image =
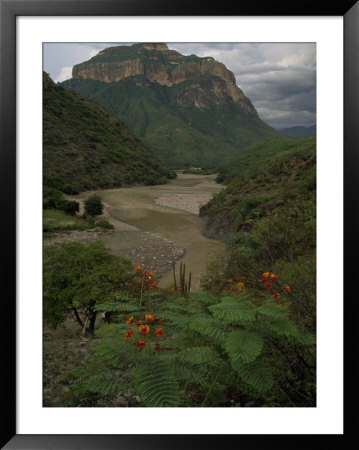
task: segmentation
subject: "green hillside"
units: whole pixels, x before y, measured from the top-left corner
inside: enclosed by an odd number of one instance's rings
[[[223,164],[218,174],[218,181],[227,184],[226,188],[201,209],[201,216],[207,218],[206,234],[215,237],[228,237],[238,232],[251,230],[256,222],[287,202],[300,195],[313,198],[316,187],[316,138],[296,139],[288,139],[267,141],[251,146],[241,152],[240,156]]]
[[[74,92],[68,91],[54,83],[48,75],[44,73],[43,80],[43,164],[44,186],[50,187],[69,193],[73,193],[91,189],[125,186],[137,183],[152,184],[158,184],[165,183],[167,179],[176,176],[159,161],[142,141],[138,139],[128,127],[97,104]]]
[[[163,50],[145,48],[144,44],[136,44],[129,47],[123,46],[106,49],[88,61],[73,67],[73,78],[62,83],[63,88],[75,91],[95,101],[119,118],[153,149],[155,155],[171,167],[180,168],[195,166],[206,168],[215,168],[224,160],[237,155],[240,150],[261,140],[283,137],[280,133],[262,121],[250,101],[238,87],[233,74],[222,64],[209,57],[185,56],[170,50],[163,43]]]
[[[240,149],[260,140],[271,138],[280,137],[279,133],[260,120],[258,116],[244,116],[238,105],[227,105],[226,109],[221,106],[210,108],[182,107],[171,105],[171,99],[186,82],[170,87],[155,84],[138,86],[138,77],[133,78],[110,83],[94,80],[79,80],[71,79],[61,84],[66,88],[73,90],[97,102],[119,118],[152,148],[157,157],[173,167],[188,167],[192,166],[209,167],[215,167],[223,160],[237,154]]]

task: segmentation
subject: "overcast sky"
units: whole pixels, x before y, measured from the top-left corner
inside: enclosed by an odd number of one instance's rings
[[[283,128],[293,126],[310,126],[316,123],[316,45],[311,43],[167,43],[168,47],[185,55],[210,56],[223,63],[234,73],[238,85],[252,102],[261,118],[270,125],[276,128]],[[73,65],[86,61],[104,48],[119,45],[127,45],[124,43],[50,43],[44,45],[44,70],[49,73],[53,81],[63,81],[70,78]]]

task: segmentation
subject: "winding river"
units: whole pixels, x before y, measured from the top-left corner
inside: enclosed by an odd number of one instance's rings
[[[186,264],[186,271],[192,271],[192,290],[198,290],[200,286],[200,278],[203,273],[210,258],[224,253],[224,244],[218,240],[210,239],[202,235],[203,222],[198,215],[199,205],[205,203],[215,193],[220,191],[223,187],[215,182],[215,175],[195,175],[179,173],[177,178],[164,185],[154,186],[139,186],[97,191],[106,205],[106,210],[111,218],[119,223],[129,224],[131,226],[121,230],[116,226],[114,232],[108,235],[105,239],[106,244],[114,253],[128,255],[131,250],[136,248],[139,265],[150,256],[152,248],[163,249],[163,255],[152,256],[152,267],[156,269],[156,258],[166,258],[166,248],[171,246],[179,261],[185,248],[185,253],[181,261]],[[173,279],[172,272],[167,264],[166,272],[163,272],[160,282],[160,286],[165,287],[172,283]],[[136,260],[135,254],[131,260]]]

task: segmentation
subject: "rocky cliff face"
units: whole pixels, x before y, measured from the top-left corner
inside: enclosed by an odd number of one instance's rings
[[[257,114],[251,103],[237,86],[233,73],[222,64],[209,57],[185,56],[173,50],[169,50],[166,44],[156,43],[148,43],[129,46],[112,47],[104,50],[88,61],[74,66],[72,74],[74,79],[86,79],[102,81],[107,83],[120,81],[127,78],[142,76],[145,82],[154,83],[168,87],[185,84],[172,98],[172,104],[184,107],[210,108],[222,104],[233,104],[241,106],[244,114],[251,115]],[[193,80],[193,84],[184,83]]]

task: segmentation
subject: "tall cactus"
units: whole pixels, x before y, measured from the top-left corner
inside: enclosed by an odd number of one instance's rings
[[[172,267],[173,267],[174,289],[175,291],[179,291],[181,292],[183,296],[187,296],[190,292],[191,284],[191,272],[189,273],[188,282],[187,284],[186,281],[186,271],[185,264],[181,262],[180,263],[179,284],[181,285],[177,286],[177,283],[175,269],[175,263],[173,263]]]

